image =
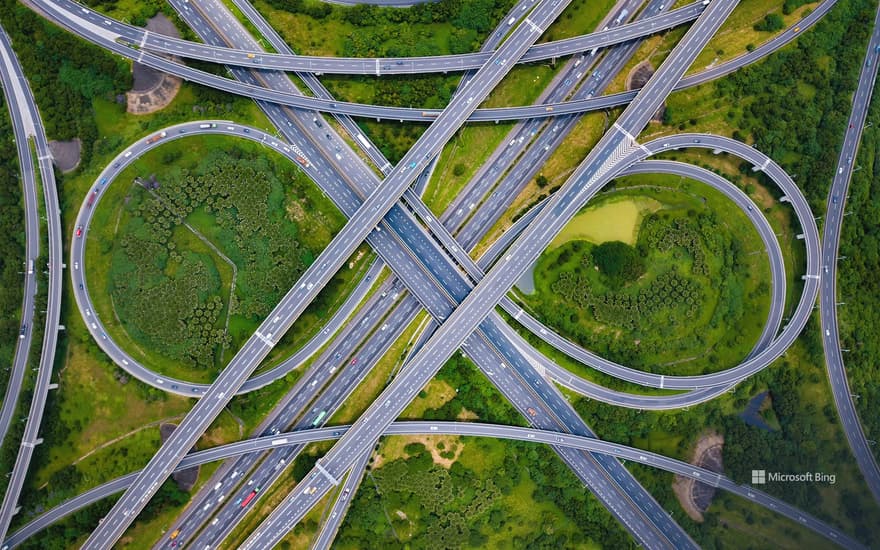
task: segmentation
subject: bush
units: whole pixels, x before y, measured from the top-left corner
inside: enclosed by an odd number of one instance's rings
[[[764,19],[753,25],[754,30],[766,32],[775,32],[784,28],[784,22],[781,16],[775,12],[770,14],[766,15]]]

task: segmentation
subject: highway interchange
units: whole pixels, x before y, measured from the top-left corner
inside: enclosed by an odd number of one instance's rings
[[[198,121],[166,128],[168,139],[208,133],[230,134],[257,141],[300,164],[350,220],[210,387],[160,376],[135,361],[109,338],[91,306],[84,274],[89,221],[106,185],[131,162],[161,142],[138,141],[119,154],[95,182],[93,203],[85,197],[76,223],[85,233],[70,242],[75,303],[96,341],[119,366],[157,388],[202,399],[142,472],[128,480],[125,494],[91,536],[88,546],[107,547],[116,540],[232,396],[278,379],[330,344],[261,428],[267,434],[282,432],[298,417],[297,434],[308,434],[312,418],[305,409],[330,411],[339,406],[368,372],[368,368],[424,307],[433,318],[395,380],[311,473],[248,540],[246,547],[267,548],[284,536],[309,508],[353,467],[346,483],[353,492],[375,441],[383,433],[450,354],[461,347],[525,417],[533,406],[546,414],[531,423],[547,431],[536,439],[550,444],[643,546],[650,547],[694,547],[694,543],[609,454],[581,452],[562,443],[563,434],[599,443],[545,376],[586,396],[633,408],[675,408],[711,399],[768,365],[788,348],[804,327],[820,289],[820,243],[814,217],[794,182],[776,163],[748,145],[711,135],[680,135],[642,144],[633,140],[668,94],[688,80],[682,75],[737,2],[725,0],[694,4],[663,14],[661,2],[649,2],[640,19],[584,38],[570,53],[587,44],[610,45],[656,31],[666,16],[686,17],[668,26],[699,18],[643,90],[613,100],[629,106],[566,184],[503,236],[504,245],[475,263],[468,254],[504,209],[504,202],[535,174],[529,170],[552,152],[577,119],[544,119],[609,104],[601,91],[636,48],[616,45],[594,69],[596,84],[559,82],[576,71],[574,57],[537,105],[486,119],[527,118],[512,130],[511,150],[500,149],[442,217],[434,218],[410,186],[423,190],[433,159],[510,68],[540,47],[531,45],[565,6],[566,2],[520,2],[510,12],[519,18],[507,35],[505,17],[478,62],[458,58],[459,69],[480,69],[466,74],[459,92],[395,168],[374,147],[362,148],[386,179],[381,182],[332,129],[325,141],[312,113],[283,105],[333,112],[358,146],[359,131],[349,116],[366,114],[356,105],[335,101],[314,77],[351,61],[320,58],[327,68],[301,67],[304,59],[276,44],[278,67],[299,69],[318,100],[302,95],[281,72],[251,70],[253,63],[245,54],[259,52],[259,46],[218,1],[171,2],[208,45],[194,55],[221,55],[242,87],[225,78],[221,89],[253,95],[284,138],[228,121]],[[614,176],[662,171],[691,177],[721,190],[746,213],[760,234],[770,259],[773,300],[768,322],[750,357],[740,365],[708,376],[682,377],[654,375],[611,363],[565,340],[504,296],[522,272],[587,200]],[[785,296],[785,276],[779,247],[765,218],[737,188],[718,175],[689,165],[643,160],[659,152],[695,146],[735,154],[765,172],[781,189],[800,220],[807,258],[803,292],[796,311],[778,336]],[[324,328],[291,358],[251,379],[250,375],[310,301],[365,239],[397,276],[369,299],[375,306],[355,312],[382,266],[378,261]],[[584,364],[644,386],[688,391],[670,396],[641,396],[612,391],[572,375],[530,346],[493,309],[497,303],[532,333]],[[68,13],[67,28],[78,27],[89,39],[123,55],[132,55],[107,37],[108,29],[130,40],[139,31],[139,48],[163,39],[120,23],[75,23],[82,13],[86,20],[104,17],[69,1],[36,0],[46,14]],[[793,30],[726,64],[728,72],[776,50],[823,16],[835,2],[826,0]],[[297,449],[274,449],[255,474],[274,482]],[[859,543],[793,508],[784,513],[847,548]],[[864,118],[874,76],[862,74],[853,113]],[[436,70],[449,59],[407,59],[401,72]],[[329,545],[347,503],[337,501],[320,539]],[[204,528],[197,543],[222,541],[240,517],[222,523],[223,533]],[[142,52],[135,56],[188,76],[187,67]],[[235,2],[267,37],[268,24],[243,0]],[[2,515],[5,534],[18,494],[7,492]],[[861,127],[858,134],[849,131],[841,157],[854,155]],[[43,390],[31,433],[35,442],[45,396]],[[173,42],[164,50],[178,54],[196,44]],[[475,435],[502,436],[506,427],[491,427]],[[844,376],[834,399],[850,397]],[[353,366],[347,360],[355,352],[370,359]],[[199,493],[191,512],[212,496]],[[377,67],[398,66],[398,60],[376,61]],[[47,388],[52,364],[42,373]],[[209,516],[192,518],[196,525],[205,524]],[[250,468],[262,456],[251,451]],[[377,307],[390,313],[370,317]],[[392,330],[374,330],[381,321]],[[835,185],[849,182],[848,172]],[[501,180],[508,165],[514,169]]]

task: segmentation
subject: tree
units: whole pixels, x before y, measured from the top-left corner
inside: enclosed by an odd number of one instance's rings
[[[596,246],[591,253],[594,262],[602,273],[607,277],[613,286],[620,286],[627,282],[635,280],[644,273],[644,265],[643,261],[634,248],[620,241],[610,241]]]

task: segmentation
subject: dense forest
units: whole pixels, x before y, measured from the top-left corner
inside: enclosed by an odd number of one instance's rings
[[[186,244],[194,236],[207,235],[240,271],[234,281],[235,295],[230,300],[229,313],[251,319],[263,318],[300,276],[316,254],[300,242],[298,224],[288,219],[284,185],[265,158],[253,158],[238,151],[219,151],[204,158],[193,170],[173,169],[159,176],[162,185],[155,191],[135,186],[125,207],[128,215],[115,242],[111,271],[111,294],[118,313],[130,334],[151,349],[161,349],[166,356],[200,368],[214,367],[217,347],[232,343],[224,327],[227,307],[221,298],[229,289],[221,288],[219,258]]]
[[[24,221],[21,182],[19,172],[15,139],[4,98],[0,95],[0,152],[0,182],[4,182],[0,189],[0,232],[4,237],[0,243],[0,366],[0,395],[4,395],[8,381],[9,371],[18,341],[25,266],[25,244]]]
[[[78,137],[83,141],[82,162],[87,165],[92,153],[91,145],[99,138],[90,101],[96,97],[112,97],[129,89],[131,82],[130,68],[126,62],[77,38],[65,31],[51,24],[20,3],[13,0],[0,0],[0,21],[11,38],[18,58],[27,76],[41,113],[47,134],[52,139],[66,140]]]
[[[850,94],[854,87],[864,54],[863,44],[867,42],[870,26],[864,22],[873,20],[875,3],[871,0],[841,0],[811,31],[803,34],[793,45],[774,54],[761,62],[744,68],[718,81],[716,85],[720,93],[743,105],[742,116],[735,116],[731,110],[732,125],[753,135],[758,148],[780,163],[799,183],[815,212],[822,212],[850,108]]]

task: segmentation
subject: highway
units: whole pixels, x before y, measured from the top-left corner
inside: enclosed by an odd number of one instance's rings
[[[453,99],[448,107],[425,132],[386,179],[382,187],[369,196],[348,223],[336,236],[300,279],[301,283],[286,295],[251,339],[246,343],[211,387],[154,456],[138,481],[130,487],[88,539],[87,544],[110,546],[118,539],[186,452],[196,441],[274,345],[272,338],[286,332],[302,311],[380,221],[424,168],[427,160],[434,156],[477,106],[512,67],[513,63],[501,65],[500,59],[517,59],[568,3],[555,0],[552,5],[540,4],[524,23],[519,25],[492,56],[500,63],[487,63],[468,84],[466,93]]]
[[[38,371],[24,432],[7,489],[0,507],[0,539],[5,537],[12,518],[18,508],[18,501],[35,446],[43,442],[39,437],[39,430],[50,385],[58,335],[61,303],[63,258],[62,251],[62,234],[59,201],[49,145],[38,109],[23,72],[15,56],[8,35],[0,28],[0,47],[3,51],[3,71],[6,75],[5,81],[17,80],[18,84],[13,86],[15,103],[10,105],[10,109],[18,109],[23,116],[13,120],[26,126],[15,128],[15,134],[20,137],[29,134],[33,136],[43,192],[47,230],[48,252],[48,277],[45,325]],[[30,209],[35,210],[37,205],[30,205]],[[33,200],[35,196],[25,195]]]
[[[102,29],[105,34],[112,35],[137,48],[153,52],[169,54],[179,57],[252,68],[256,65],[261,69],[321,74],[356,74],[373,75],[416,74],[458,72],[479,69],[489,60],[494,50],[462,54],[396,58],[352,58],[297,55],[290,51],[274,54],[257,48],[243,49],[213,44],[203,44],[149,32],[142,28],[120,22],[68,0],[56,0],[57,5],[68,12],[69,17],[76,17]],[[531,46],[517,63],[543,61],[618,44],[673,28],[696,19],[704,8],[699,0],[681,8],[638,22],[573,38]],[[507,16],[501,23],[501,27],[489,39],[500,40],[512,25],[506,25]],[[517,16],[528,12],[522,9]]]
[[[810,529],[843,548],[865,548],[860,543],[839,530],[816,518],[748,485],[740,485],[720,474],[680,461],[647,451],[597,439],[528,428],[466,422],[418,421],[392,422],[385,435],[421,435],[426,434],[500,438],[567,447],[604,454],[664,470],[711,485],[734,494],[782,515],[803,526]],[[241,441],[189,454],[179,465],[180,470],[238,455],[292,445],[301,445],[312,442],[332,440],[346,435],[353,428],[348,426],[332,427],[292,432]],[[14,548],[49,525],[89,505],[123,490],[137,478],[136,472],[115,479],[79,495],[44,513],[5,540],[4,544]]]
[[[643,501],[652,502],[652,500],[648,495],[644,494],[642,494],[639,498],[639,500]],[[684,534],[680,532],[679,528],[678,532],[674,533],[674,536],[682,540],[683,535]],[[655,516],[660,517],[660,516],[659,512],[655,510],[654,515]],[[528,407],[524,406],[522,408],[524,415],[525,413],[525,409]],[[675,525],[670,522],[667,526],[673,526]],[[619,467],[619,465],[611,465],[612,467],[616,466]],[[224,28],[228,28],[228,24],[227,26],[224,26]],[[618,476],[619,478],[621,474],[619,472]],[[584,471],[582,467],[580,471]],[[576,416],[572,414],[571,416]],[[430,217],[427,218],[430,219]],[[653,505],[656,506],[656,504]],[[509,350],[509,345],[508,348]],[[270,463],[271,465],[271,460]]]
[[[392,171],[389,170],[390,166],[387,162],[386,160],[384,165],[380,161],[376,164],[385,171],[391,173],[388,179],[393,181],[398,185],[394,190],[396,192],[398,187],[403,187],[404,185],[402,181],[410,177],[410,175],[402,176],[401,174],[405,172],[408,167],[412,169],[416,167],[420,169],[428,166],[427,162],[423,166],[420,161],[417,165],[412,165],[404,163],[401,163],[396,170]],[[465,93],[465,94],[460,94],[456,101],[453,101],[452,107],[455,107],[457,103],[461,110],[458,114],[454,116],[450,115],[449,118],[453,119],[454,118],[459,124],[458,119],[462,121],[466,119],[469,111],[473,111],[473,109],[460,104],[464,103],[468,105],[472,102],[479,103],[479,101],[475,99],[475,96],[469,96]],[[689,388],[693,387],[698,388],[703,388],[691,393],[695,394],[706,395],[711,395],[709,394],[718,395],[712,392],[718,392],[726,390],[729,385],[725,386],[725,384],[718,384],[714,386],[710,386],[700,385],[705,383],[705,381],[695,382],[688,380],[687,382],[683,382],[683,384],[696,383],[696,386],[688,386],[684,385],[683,388]],[[765,329],[765,333],[763,334],[760,342],[756,346],[756,351],[760,347],[762,342],[766,343],[767,340],[772,337],[778,328],[778,320],[776,323],[774,329],[774,324],[772,320],[773,315],[771,310],[771,321]],[[425,161],[430,161],[430,157],[434,155],[439,149],[434,145],[436,145],[435,141],[439,142],[439,146],[442,147],[442,143],[444,142],[443,138],[436,138],[435,137],[433,141],[429,140],[432,143],[426,147],[428,147],[428,151],[425,155],[424,159]],[[321,278],[327,273],[318,273],[325,270],[332,272],[334,267],[338,268],[338,266],[328,267],[326,263],[322,264],[320,268],[317,268],[313,274],[313,279],[319,281],[317,284],[319,289],[322,283]],[[274,343],[270,340],[273,333],[263,331],[262,333],[258,332],[256,338],[257,340],[261,340],[263,342],[267,345],[271,346]],[[423,212],[419,212],[419,208],[424,206],[419,202],[414,203],[416,204],[410,204],[410,207],[416,209],[416,214],[420,215],[429,227],[431,226],[431,219],[429,215],[427,217]],[[373,196],[369,196],[364,204],[369,204],[371,201],[378,204],[377,210],[382,207],[383,201]],[[491,72],[492,66],[485,67],[475,78],[477,83],[481,85],[480,79],[485,78],[485,74],[487,67]],[[208,397],[220,396],[216,398],[220,400],[224,399],[224,393],[222,392],[217,393],[216,387],[209,391],[214,393],[209,393]],[[361,208],[354,216],[361,215],[365,219],[370,220],[370,215],[364,213],[364,208]],[[419,156],[415,154],[411,150],[410,154],[413,160],[410,162],[415,162],[421,160]],[[464,88],[465,92],[468,92],[473,89],[473,83],[469,82]],[[627,157],[627,162],[634,162],[639,159],[636,158],[637,155],[631,155]],[[810,281],[814,276],[808,269],[808,274],[809,278],[806,285],[808,288],[811,286]],[[432,129],[438,128],[443,117],[443,116],[438,117],[437,124],[432,125]],[[448,233],[444,234],[442,231],[437,233],[435,230],[435,235],[439,233],[439,238],[441,239],[446,238]],[[366,231],[368,232],[372,229],[370,226],[373,222],[369,223],[365,222]],[[443,285],[448,284],[444,279],[440,281],[434,281],[442,287]],[[504,51],[505,47],[508,47],[511,41],[508,40],[504,47],[503,45],[499,51],[500,52]],[[659,382],[660,386],[658,387],[664,387],[664,383],[665,381],[663,377],[661,377]],[[285,314],[295,316],[299,313],[294,312],[291,315],[289,307],[288,310]],[[375,220],[376,224],[381,218],[381,214],[377,214]],[[303,299],[311,299],[307,297],[309,293],[305,291],[299,294],[307,296]],[[497,320],[494,316],[492,320],[496,328],[498,325]],[[227,382],[229,387],[235,386],[237,382],[232,382]],[[496,350],[496,353],[504,353],[510,350]],[[260,359],[255,359],[253,366],[255,368]],[[525,25],[520,25],[518,29],[519,30],[525,29]],[[443,131],[438,129],[437,134],[443,135]],[[333,327],[339,325],[332,324],[328,324],[328,327]],[[213,408],[213,407],[206,405],[205,408],[207,410]],[[525,371],[519,371],[521,376],[524,376]],[[194,388],[192,388],[193,393],[200,393]],[[538,217],[541,215],[541,212],[537,212],[535,216]],[[311,266],[314,268],[321,260],[321,258],[319,258],[318,262],[315,263],[315,266]],[[800,329],[796,329],[788,332],[798,332]],[[448,130],[446,139],[448,139],[448,135],[452,133]],[[417,174],[412,174],[412,178],[416,178]],[[805,291],[805,296],[809,295],[809,291]],[[344,318],[340,317],[335,320],[340,321]],[[280,332],[276,332],[273,334],[279,335],[282,333]],[[145,490],[148,492],[153,488],[151,487]],[[236,388],[236,390],[242,387],[241,384],[238,384],[239,388]],[[295,289],[290,292],[295,294],[296,289]],[[279,305],[279,308],[275,311],[282,311]],[[765,357],[769,356],[771,354],[766,354],[761,360]],[[388,181],[387,181],[382,185],[388,185]],[[625,128],[631,128],[628,124]],[[284,149],[285,145],[279,145]],[[728,375],[728,379],[726,383],[731,379]],[[232,393],[227,394],[231,398]],[[556,410],[556,407],[554,407],[550,410]],[[352,308],[355,303],[357,302],[352,302]],[[623,151],[616,151],[619,153],[623,153]],[[140,493],[141,495],[145,495],[147,493]],[[396,198],[393,198],[392,201],[396,201]],[[419,357],[417,354],[416,359],[417,361]],[[485,365],[481,365],[482,368],[485,368]],[[534,26],[534,21],[530,24]],[[308,288],[309,289],[313,288],[310,285]],[[760,360],[755,362],[760,364]],[[197,433],[192,436],[197,437]],[[714,3],[713,6],[721,1]],[[406,280],[411,281],[410,277]],[[481,94],[483,90],[481,88],[480,92]],[[433,146],[433,152],[430,150]],[[425,151],[420,151],[419,155],[420,154]],[[413,170],[414,172],[418,172],[418,170]],[[484,330],[489,330],[484,327],[483,331]],[[250,368],[249,364],[248,366],[244,368]],[[106,520],[102,526],[107,523]],[[303,289],[302,286],[297,288]],[[685,68],[682,68],[682,72],[683,72]],[[418,143],[422,144],[422,140]],[[549,212],[549,210],[545,210],[545,212]],[[306,283],[304,282],[301,284],[305,285]],[[366,289],[366,285],[364,285],[364,289]],[[290,324],[294,321],[290,320]],[[285,326],[282,330],[286,330]],[[429,344],[434,341],[432,339]],[[133,517],[128,520],[130,522]],[[310,279],[302,279],[305,280],[312,280]],[[413,284],[410,282],[406,283],[409,284]],[[257,352],[252,352],[253,355]],[[147,497],[142,497],[142,500]],[[489,86],[492,85],[490,81]],[[492,274],[490,271],[490,278]],[[782,293],[784,297],[784,290]],[[309,174],[312,175],[314,178],[314,174]],[[453,241],[446,241],[449,242],[455,242]],[[486,97],[483,94],[482,97]],[[328,101],[330,99],[324,99]],[[344,121],[342,125],[345,125]],[[430,128],[428,132],[431,132]],[[340,157],[337,155],[337,159]],[[394,181],[395,179],[396,177],[397,181]],[[391,203],[389,203],[389,209]],[[356,233],[353,230],[352,233]],[[322,254],[322,258],[325,256]],[[458,315],[458,312],[454,313]],[[539,389],[534,391],[540,391]],[[711,11],[712,7],[709,8]],[[412,182],[411,178],[409,181]],[[467,264],[465,267],[468,268]],[[443,317],[440,318],[442,321]],[[654,152],[653,150],[649,152]],[[361,231],[364,229],[362,227]],[[450,236],[447,238],[452,238]],[[770,251],[768,247],[768,252]],[[163,471],[163,476],[165,473]],[[124,515],[123,517],[128,517]],[[629,158],[632,157],[632,160]],[[314,291],[317,292],[317,289]],[[785,329],[788,330],[788,327]],[[736,372],[739,374],[739,371]],[[647,150],[644,152],[648,152]],[[478,290],[480,290],[478,286]],[[265,340],[269,340],[268,342]],[[783,282],[784,284],[784,277]],[[817,284],[812,286],[818,285]],[[503,63],[500,64],[503,65]],[[292,146],[295,147],[295,145]]]
[[[15,69],[16,65],[5,31],[0,30],[4,36],[0,54],[2,61],[0,77],[15,138],[24,205],[25,255],[22,265],[24,276],[20,322],[23,330],[16,344],[12,365],[5,369],[9,372],[6,390],[0,409],[0,444],[4,441],[16,410],[21,389],[28,363],[28,359],[32,341],[34,321],[34,301],[37,290],[36,269],[42,268],[32,265],[39,258],[40,250],[39,217],[37,197],[38,189],[30,145],[30,136],[34,135],[34,128],[28,112],[15,107],[26,104],[25,91]]]
[[[147,151],[160,145],[166,141],[199,134],[226,134],[257,141],[296,162],[296,152],[263,131],[227,121],[206,120],[180,124],[163,129],[167,137],[151,144],[143,138],[120,153],[98,177],[94,189],[98,192],[90,208],[88,195],[83,200],[75,225],[84,227],[82,238],[72,238],[70,263],[80,267],[72,270],[74,296],[84,321],[98,344],[121,368],[148,384],[174,393],[200,397],[209,386],[191,383],[156,374],[127,355],[107,334],[91,303],[84,269],[85,261],[84,251],[92,216],[103,196],[103,188],[114,181],[115,176]],[[713,386],[723,387],[744,377],[730,377],[715,384],[704,382],[701,377],[686,377],[681,384],[676,377],[664,377],[627,368],[600,357],[566,340],[536,320],[506,297],[502,303],[506,310],[528,329],[573,359],[611,375],[642,385],[672,389],[689,389]],[[289,359],[250,380],[241,388],[240,393],[266,385],[290,372],[326,343],[335,330],[325,328]],[[777,326],[785,294],[783,266],[778,257],[778,243],[767,249],[771,254],[773,293],[771,319],[759,343]],[[362,284],[331,319],[326,327],[338,327],[368,290],[369,284]],[[685,135],[646,144],[647,148],[655,153],[683,146],[697,146],[692,140],[701,138]],[[688,176],[708,183],[715,181],[719,190],[731,187],[720,183],[715,175],[706,174],[697,167],[684,168]],[[800,192],[791,179],[776,180],[787,197],[797,197]],[[749,153],[747,159],[758,166],[769,160],[755,149],[738,147],[739,152]],[[704,145],[731,150],[729,141],[720,142],[712,136],[703,135]],[[639,408],[652,408],[648,402],[627,403],[623,400],[614,403]],[[564,383],[570,373],[558,370],[555,378]],[[747,205],[740,196],[734,201],[749,214]],[[806,199],[801,196],[795,201],[801,205],[800,212],[807,208]],[[766,246],[769,236],[764,229],[759,231]],[[628,172],[645,171],[635,164]],[[379,269],[376,265],[369,271],[373,278]],[[605,391],[590,397],[601,398]],[[510,236],[516,235],[516,230],[511,229]],[[580,385],[578,391],[587,391]],[[751,215],[754,223],[758,216]],[[800,223],[809,222],[804,217]]]
[[[201,84],[235,94],[274,103],[331,113],[341,113],[372,118],[429,123],[435,120],[440,110],[387,107],[335,101],[270,89],[260,86],[238,82],[189,67],[143,50],[136,50],[115,42],[117,35],[106,30],[107,25],[96,25],[81,18],[81,7],[69,0],[32,0],[33,4],[56,23],[81,37],[118,54],[158,70]],[[480,121],[518,120],[528,118],[540,118],[605,109],[627,104],[636,96],[638,90],[555,104],[489,109],[478,109],[469,114],[468,121]],[[718,78],[761,59],[792,41],[814,24],[832,8],[837,0],[825,0],[801,21],[752,51],[681,79],[674,90],[679,90]],[[114,24],[111,19],[103,18],[110,23]]]
[[[629,151],[632,139],[625,137],[640,131],[702,48],[736,5],[736,1],[714,0],[707,8],[614,125],[623,130],[607,133],[570,178],[553,197],[548,205],[508,250],[508,255],[486,275],[439,328],[396,379],[367,410],[351,431],[319,461],[320,468],[312,472],[321,476],[305,489],[300,485],[278,506],[245,543],[244,548],[264,547],[275,543],[293,527],[311,506],[326,494],[332,484],[352,465],[354,457],[365,452],[464,340],[489,313],[529,264],[534,261],[560,228],[584,204],[579,200],[584,194],[579,181],[584,174],[590,174],[587,186],[606,175]],[[599,189],[595,185],[583,202]],[[531,238],[537,231],[542,231],[540,238]],[[575,200],[569,199],[573,187]]]
[[[644,494],[640,496],[640,500],[645,501],[645,500],[649,501],[649,502],[653,500],[648,496]],[[268,461],[269,465],[275,464],[279,464],[283,463],[282,459],[279,459],[278,462],[274,462],[274,458],[273,461]],[[682,539],[682,533],[680,533],[680,529],[679,528],[679,533],[675,533],[675,535],[678,539]],[[223,26],[225,27],[224,28],[228,30],[229,26],[228,24]],[[523,410],[523,414],[525,414],[525,410],[526,408],[524,405],[522,409]],[[656,512],[655,510],[654,515],[659,517],[657,510]],[[229,505],[227,504],[226,508],[229,508]],[[620,474],[618,474],[618,477],[620,477]],[[263,486],[263,483],[261,483],[261,486]],[[383,331],[384,329],[386,327],[383,327]],[[277,468],[274,469],[277,470]],[[675,524],[670,524],[673,525]]]
[[[821,338],[825,352],[826,369],[836,408],[848,442],[864,479],[876,501],[880,503],[880,469],[860,423],[847,378],[841,347],[837,311],[837,263],[839,246],[848,191],[869,106],[876,81],[878,66],[880,62],[880,8],[878,8],[856,90],[852,100],[852,107],[829,193],[823,230],[821,257],[824,273],[819,297]]]
[[[211,32],[208,26],[199,24],[198,20],[192,21],[194,20],[190,19],[190,24],[195,23],[197,28],[203,36],[210,36]],[[203,12],[206,10],[211,11],[215,15],[222,15],[223,10],[219,10],[217,7],[211,8],[204,8],[200,5],[196,8],[199,12]],[[227,20],[225,24],[221,23],[220,25],[224,28],[227,33],[234,32],[236,25],[231,21]],[[654,502],[647,494],[641,494],[640,500],[647,502]],[[184,8],[186,15],[192,15],[194,12],[185,7]],[[682,539],[683,535],[679,530],[675,535],[678,539]],[[436,316],[436,306],[437,304],[435,295],[434,300],[434,305],[435,307],[434,312]],[[660,513],[655,510],[654,516],[660,517]],[[218,24],[212,24],[211,27],[216,30]],[[408,236],[405,234],[400,235],[406,240]],[[522,409],[524,414],[527,407],[523,405]],[[409,201],[412,203],[418,203],[417,199]],[[444,304],[441,296],[440,301],[441,306]],[[612,465],[612,467],[618,467],[619,469],[619,465]],[[286,84],[283,81],[278,84]],[[382,255],[382,251],[379,249],[380,255]],[[430,298],[426,303],[430,304]],[[674,526],[674,524],[666,524],[670,526]],[[389,258],[389,256],[385,255],[384,258]],[[281,128],[284,129],[285,128],[282,124]],[[418,254],[419,258],[423,255]],[[447,269],[447,275],[450,273]],[[619,478],[621,474],[619,472],[618,476]],[[402,272],[406,272],[405,268]],[[576,416],[572,414],[571,417]],[[392,260],[392,266],[394,263]],[[238,34],[242,34],[241,32]],[[581,470],[583,471],[583,467]]]
[[[320,523],[320,531],[311,546],[312,550],[326,550],[330,548],[341,524],[358,488],[362,481],[371,453],[365,453],[355,463],[344,482],[340,487],[331,508]]]

